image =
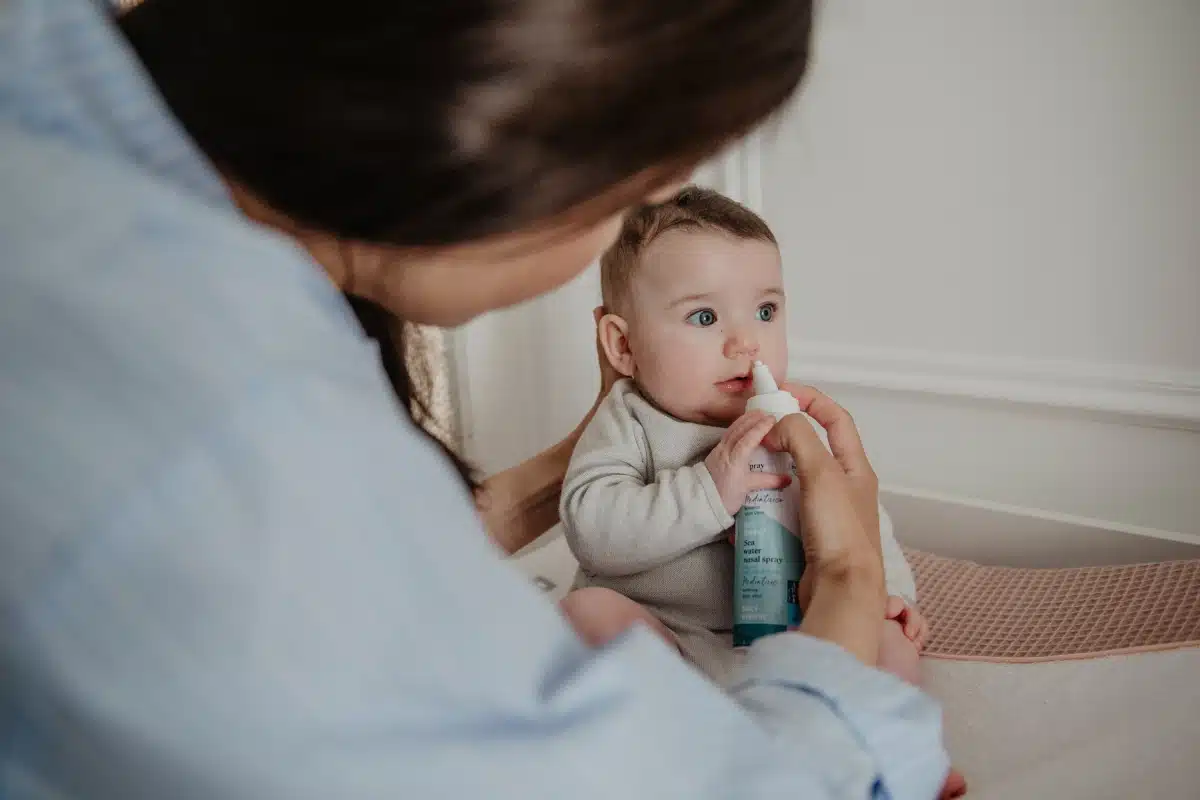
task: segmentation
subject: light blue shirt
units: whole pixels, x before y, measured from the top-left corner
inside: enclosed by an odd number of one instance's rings
[[[80,0],[0,0],[0,797],[31,798],[320,798],[754,798],[933,797],[946,770],[938,708],[920,692],[860,664],[836,646],[797,635],[774,636],[752,649],[741,684],[727,695],[710,686],[653,636],[638,630],[602,651],[585,649],[540,594],[505,564],[489,543],[455,474],[398,412],[373,351],[333,286],[298,247],[241,219],[212,169],[173,120],[99,4]]]

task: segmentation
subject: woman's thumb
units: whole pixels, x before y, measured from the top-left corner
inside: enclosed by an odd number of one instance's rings
[[[770,449],[789,453],[792,457],[802,483],[806,482],[806,478],[827,467],[836,464],[835,460],[807,419],[802,414],[794,414],[783,418],[772,430],[764,440],[764,445]]]

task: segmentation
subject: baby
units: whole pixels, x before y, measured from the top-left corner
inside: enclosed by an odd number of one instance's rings
[[[602,645],[638,621],[652,627],[713,680],[724,682],[733,666],[731,639],[734,554],[727,537],[734,517],[754,485],[746,463],[730,465],[728,456],[742,437],[760,439],[773,424],[737,425],[752,391],[749,374],[754,360],[761,360],[778,379],[785,375],[788,356],[781,260],[776,240],[765,222],[748,209],[715,192],[690,186],[665,203],[634,212],[601,263],[605,315],[600,322],[600,343],[612,366],[624,377],[603,402],[575,450],[565,480],[560,511],[568,541],[582,568],[575,590],[563,600],[563,610],[583,640]],[[915,683],[919,653],[928,631],[916,607],[913,576],[881,510],[881,544],[890,597],[880,631],[880,666]]]
[[[665,203],[634,212],[601,262],[604,315],[599,322],[600,343],[612,367],[624,377],[602,403],[574,451],[564,484],[560,511],[568,543],[582,567],[575,588],[563,601],[562,610],[583,640],[599,647],[639,622],[648,625],[714,681],[725,684],[735,663],[732,642],[733,551],[728,533],[750,490],[783,484],[779,477],[751,474],[738,442],[758,443],[774,424],[743,417],[752,389],[750,375],[753,362],[760,359],[778,380],[785,375],[788,358],[781,259],[774,235],[764,221],[748,209],[715,192],[690,186]],[[918,658],[929,630],[915,606],[915,580],[881,507],[881,546],[889,596],[880,629],[880,667],[914,684],[918,682]],[[953,771],[943,788],[942,797],[957,797],[966,791],[962,775]]]

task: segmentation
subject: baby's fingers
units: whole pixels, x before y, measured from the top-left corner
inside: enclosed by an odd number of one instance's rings
[[[762,419],[770,417],[763,412],[755,411],[744,414],[732,423],[722,436],[722,442],[727,448],[731,448],[754,426],[760,423]]]
[[[928,623],[923,617],[920,622],[918,632],[915,641],[919,650],[923,650],[927,643],[930,635],[930,628]]]
[[[749,491],[770,490],[775,490],[787,487],[791,482],[790,476],[771,473],[763,473],[755,472],[750,475],[747,481],[747,487]]]
[[[902,621],[904,634],[911,641],[920,649],[928,632],[928,624],[923,615],[916,608],[908,607]]]
[[[740,465],[748,463],[753,450],[761,444],[766,436],[775,427],[775,419],[770,415],[762,414],[745,430],[741,433],[738,439],[731,439],[730,459],[732,463]]]

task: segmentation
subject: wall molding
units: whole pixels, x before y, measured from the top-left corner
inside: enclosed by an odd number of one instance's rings
[[[1142,368],[1125,365],[984,356],[794,340],[790,342],[789,375],[796,380],[819,385],[851,387],[970,400],[1027,405],[1115,417],[1128,424],[1200,431],[1200,373]]]
[[[983,499],[886,484],[881,487],[881,501],[894,522],[897,538],[905,545],[929,552],[991,564],[1028,567],[1094,566],[1168,560],[1200,558],[1200,534],[1152,528],[1029,507],[992,502]]]
[[[763,212],[762,169],[762,132],[753,132],[723,153],[713,164],[706,165],[696,172],[695,180],[708,185],[759,214]]]
[[[1083,529],[1100,530],[1126,536],[1172,542],[1200,549],[1200,534],[1131,524],[1115,520],[1102,519],[1055,511],[1037,507],[998,502],[966,495],[933,491],[897,484],[885,483],[880,486],[880,494],[894,499],[900,497],[923,501],[944,507],[953,506],[1060,525],[1068,525]]]
[[[794,340],[790,342],[789,376],[804,382],[980,401],[1045,407],[1116,418],[1128,424],[1200,431],[1200,372],[1135,367],[1131,365],[984,356]],[[722,156],[719,189],[759,213],[764,213],[762,178],[764,167],[764,132],[754,131]]]

